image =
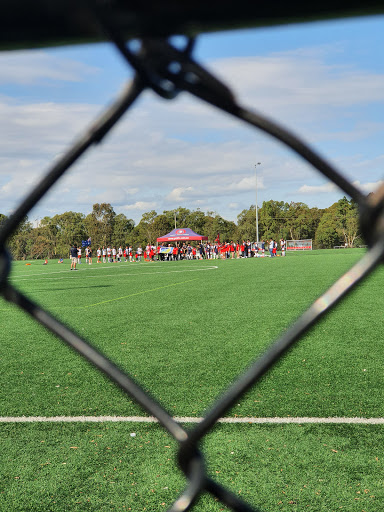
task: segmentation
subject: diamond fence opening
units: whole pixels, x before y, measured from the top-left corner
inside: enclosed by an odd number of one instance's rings
[[[186,7],[177,9],[171,2],[166,2],[164,11],[159,10],[151,3],[153,18],[145,13],[145,9],[124,7],[123,3],[81,2],[75,7],[70,3],[65,10],[66,18],[60,22],[55,16],[51,20],[69,39],[98,38],[95,26],[99,25],[135,72],[135,76],[118,98],[52,167],[3,225],[0,232],[0,291],[5,299],[18,306],[89,361],[139,404],[167,430],[179,444],[178,462],[188,481],[186,488],[172,506],[171,511],[183,511],[191,508],[201,493],[209,492],[232,510],[246,511],[255,509],[208,476],[205,470],[203,453],[199,449],[202,440],[218,421],[251,387],[255,386],[271,367],[314,325],[382,262],[384,253],[384,186],[367,198],[337,170],[300,139],[274,122],[239,104],[228,87],[193,59],[194,38],[187,38],[184,49],[174,47],[168,36],[174,33],[187,32],[198,20],[201,27],[216,27],[228,23],[234,2],[221,4],[223,14],[214,21],[211,10],[198,1],[192,14]],[[186,91],[197,98],[256,128],[264,131],[292,149],[322,174],[331,180],[358,204],[362,231],[369,248],[366,254],[305,311],[297,321],[278,339],[232,384],[195,427],[187,431],[158,403],[151,398],[136,382],[93,346],[15,288],[8,280],[12,264],[10,255],[6,248],[7,241],[27,214],[51,187],[90,146],[99,142],[126,112],[140,95],[148,87],[164,98],[173,99],[181,91]],[[12,9],[16,34],[6,33],[2,39],[13,43],[26,37],[31,41],[52,42],[57,36],[49,24],[38,25],[43,34],[23,33],[30,23],[21,12],[19,19]],[[267,5],[263,7],[264,22],[276,23],[278,19],[323,17],[325,13],[314,5],[311,12],[290,5],[287,12],[272,12]],[[341,6],[343,13],[360,6],[350,2]],[[40,2],[33,4],[49,17],[52,13]],[[261,8],[250,7],[255,26]],[[140,37],[131,47],[126,34],[127,25],[129,34]],[[328,14],[339,15],[333,3],[328,9]],[[160,14],[164,24],[153,24],[154,17]],[[128,16],[123,24],[119,15],[121,10]],[[380,3],[371,7],[373,11],[380,10]],[[84,23],[84,14],[93,20]],[[26,3],[24,14],[32,7]],[[237,1],[236,12],[240,9]]]

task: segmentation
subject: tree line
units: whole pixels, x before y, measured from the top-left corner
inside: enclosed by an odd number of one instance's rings
[[[144,213],[138,225],[123,214],[116,214],[110,203],[96,203],[88,215],[71,211],[51,217],[43,217],[35,227],[26,217],[7,243],[14,259],[66,258],[72,242],[79,244],[91,237],[93,249],[111,244],[113,246],[140,245],[155,244],[158,237],[166,234],[175,228],[175,224],[180,228],[187,227],[202,235],[207,236],[210,241],[215,241],[219,232],[221,241],[256,240],[256,211],[255,204],[244,210],[237,216],[237,223],[226,220],[214,212],[204,212],[199,209],[191,210],[181,207],[158,214],[154,210]],[[313,248],[331,248],[337,245],[346,245],[350,247],[363,244],[360,232],[357,204],[345,197],[325,209],[311,208],[302,202],[264,201],[258,212],[258,224],[259,240],[282,239],[313,239]],[[0,224],[6,220],[6,216],[0,213]]]

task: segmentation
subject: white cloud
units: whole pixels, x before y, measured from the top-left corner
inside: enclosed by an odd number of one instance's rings
[[[173,189],[170,194],[167,195],[166,200],[172,202],[179,202],[184,201],[187,196],[189,195],[188,192],[193,192],[194,188],[190,186],[188,187],[178,187]]]
[[[257,167],[259,202],[270,199],[294,201],[304,194],[324,208],[339,191],[332,183],[319,185],[318,174],[292,152],[269,137],[185,94],[172,102],[162,101],[151,93],[146,93],[100,144],[94,147],[71,168],[39,206],[41,210],[54,207],[89,212],[94,202],[110,202],[117,211],[130,211],[138,222],[141,213],[153,209],[169,209],[181,205],[235,215],[255,202],[255,164],[260,161],[262,165]],[[375,137],[382,139],[384,124],[376,120],[384,100],[384,75],[379,71],[361,69],[357,64],[341,65],[328,64],[329,52],[343,52],[342,44],[322,45],[316,48],[302,47],[297,50],[256,57],[216,60],[208,66],[231,85],[242,104],[254,106],[304,134],[305,138],[322,144],[322,150],[345,169],[362,189],[369,191],[382,175],[381,145],[371,140]],[[71,140],[91,126],[92,120],[102,109],[99,104],[92,104],[91,94],[70,103],[64,95],[63,102],[28,100],[29,90],[24,89],[24,96],[0,97],[0,195],[3,210],[9,211],[52,165],[62,158]],[[12,63],[11,54],[4,57],[0,83],[55,84],[86,81],[102,71],[75,61],[43,52],[23,52]],[[368,102],[376,106],[374,114],[362,110]],[[363,141],[375,146],[374,152],[367,144],[356,154],[358,145]]]
[[[349,123],[348,129],[338,129],[340,130],[329,129],[325,131],[316,131],[316,141],[337,141],[351,143],[371,138],[376,135],[381,135],[384,130],[384,123],[376,122],[370,122],[358,121]]]
[[[142,212],[155,209],[158,205],[154,202],[150,202],[138,201],[136,203],[128,205],[125,205],[119,208],[122,210],[129,211],[138,211]]]
[[[360,189],[363,192],[367,194],[371,192],[373,192],[377,191],[380,186],[384,185],[384,181],[383,180],[379,180],[375,182],[371,182],[361,183],[361,182],[357,180],[353,182],[353,185]]]
[[[56,55],[49,54],[42,50],[36,51],[2,52],[0,59],[1,65],[0,84],[34,85],[46,83],[48,81],[59,81],[80,82],[90,75],[95,76],[98,72],[98,68],[86,65],[80,62]]]
[[[335,184],[333,183],[327,183],[323,185],[304,185],[299,188],[298,191],[301,194],[308,194],[312,195],[317,194],[327,194],[331,192],[334,192],[337,188]]]
[[[312,52],[308,49],[304,58],[301,50],[262,57],[251,57],[224,59],[214,62],[212,66],[225,82],[231,84],[232,89],[240,92],[240,96],[252,102],[263,106],[263,110],[268,109],[274,110],[278,107],[289,108],[293,113],[298,106],[314,107],[324,106],[328,109],[341,106],[371,103],[384,100],[384,73],[363,70],[351,65],[328,65],[325,60],[320,60],[315,47]]]

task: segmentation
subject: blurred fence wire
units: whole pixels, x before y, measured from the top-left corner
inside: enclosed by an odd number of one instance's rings
[[[300,139],[274,122],[253,111],[238,104],[230,89],[201,65],[193,59],[194,38],[186,38],[184,49],[176,48],[167,37],[143,38],[131,46],[108,17],[108,12],[106,8],[94,11],[103,30],[135,72],[135,76],[115,102],[79,137],[72,146],[52,167],[3,225],[0,232],[0,291],[5,299],[15,304],[71,347],[106,375],[139,404],[165,428],[179,444],[178,462],[186,477],[186,487],[169,510],[175,512],[191,509],[201,493],[209,492],[231,509],[237,511],[247,511],[256,510],[213,479],[206,473],[203,454],[199,448],[204,437],[216,423],[281,357],[292,346],[363,279],[381,263],[384,253],[384,186],[367,198],[336,169]],[[144,90],[149,88],[164,98],[171,100],[184,91],[250,125],[269,134],[293,150],[318,171],[331,180],[357,203],[359,207],[361,228],[369,248],[361,260],[336,282],[305,311],[303,315],[252,364],[246,372],[238,377],[195,427],[187,431],[160,405],[154,401],[130,375],[122,371],[111,361],[85,340],[24,295],[11,285],[8,279],[12,264],[10,255],[6,248],[8,240],[28,213],[52,186],[89,147],[100,142],[109,131],[127,111]]]

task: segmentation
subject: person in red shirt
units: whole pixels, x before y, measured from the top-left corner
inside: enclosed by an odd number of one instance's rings
[[[231,259],[235,259],[234,258],[235,247],[233,241],[231,241],[230,245],[230,249]]]

